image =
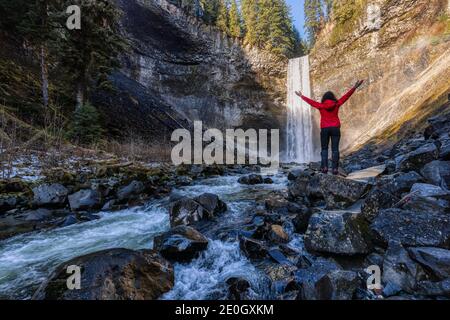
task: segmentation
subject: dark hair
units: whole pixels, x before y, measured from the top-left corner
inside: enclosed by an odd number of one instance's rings
[[[324,94],[322,99],[322,103],[327,100],[331,100],[336,102],[338,101],[334,93],[330,91],[329,91]]]

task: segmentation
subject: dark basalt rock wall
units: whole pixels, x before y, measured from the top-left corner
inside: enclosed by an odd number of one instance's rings
[[[117,90],[113,93],[101,92],[94,94],[94,101],[107,115],[109,122],[108,129],[114,134],[131,130],[138,134],[158,139],[163,135],[169,136],[175,127],[189,127],[195,119],[203,121],[205,127],[226,128],[240,127],[263,128],[283,128],[285,119],[284,105],[285,89],[286,61],[252,48],[245,47],[239,40],[227,37],[213,27],[205,25],[195,18],[185,15],[182,9],[164,0],[117,0],[116,2],[123,12],[122,20],[123,32],[130,41],[130,52],[123,56],[123,68],[119,73],[111,76]]]

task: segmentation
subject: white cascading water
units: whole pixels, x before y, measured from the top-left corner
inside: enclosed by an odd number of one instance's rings
[[[295,91],[301,91],[304,95],[309,97],[311,93],[310,85],[309,66],[309,56],[302,57],[289,60],[288,68],[287,89],[288,89],[287,98],[288,117],[287,122],[287,162],[306,163],[310,162],[314,160],[312,139],[313,131],[312,114],[311,107],[295,94]]]

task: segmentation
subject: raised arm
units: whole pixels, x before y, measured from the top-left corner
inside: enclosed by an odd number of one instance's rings
[[[311,106],[318,109],[322,109],[326,107],[323,104],[313,100],[303,95],[302,94],[301,92],[297,91],[296,94],[303,100]]]
[[[339,99],[337,104],[339,107],[343,105],[354,93],[362,84],[365,81],[361,80],[360,81],[356,81],[358,82],[344,95]]]

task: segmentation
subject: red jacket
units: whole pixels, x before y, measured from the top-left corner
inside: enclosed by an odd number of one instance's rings
[[[332,100],[326,100],[322,103],[317,102],[307,97],[302,95],[302,99],[310,105],[315,108],[319,109],[321,116],[321,122],[320,124],[321,128],[334,127],[340,127],[341,124],[338,115],[339,109],[353,94],[356,90],[356,88],[352,88],[343,96],[336,102]]]

